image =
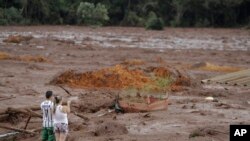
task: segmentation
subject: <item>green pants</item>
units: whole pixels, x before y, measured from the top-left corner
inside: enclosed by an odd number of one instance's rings
[[[53,127],[46,127],[48,128],[44,127],[43,126],[42,133],[42,141],[55,141],[55,137],[53,129]]]

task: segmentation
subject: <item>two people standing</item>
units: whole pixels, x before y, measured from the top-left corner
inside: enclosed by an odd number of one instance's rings
[[[43,115],[43,122],[42,137],[42,141],[65,141],[68,133],[68,119],[67,114],[70,113],[70,107],[71,101],[68,101],[66,106],[63,106],[62,103],[62,97],[58,96],[55,96],[54,99],[54,103],[53,100],[53,92],[51,91],[47,91],[45,95],[46,99],[46,100],[41,103],[41,107]]]

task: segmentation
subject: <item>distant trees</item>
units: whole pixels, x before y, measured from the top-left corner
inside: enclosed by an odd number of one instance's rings
[[[107,21],[109,20],[108,13],[108,11],[105,5],[98,3],[96,6],[92,3],[85,2],[81,2],[77,10],[77,14],[79,18],[79,22],[88,25],[102,25]]]
[[[162,19],[162,18],[157,17],[157,16],[154,12],[150,12],[149,15],[148,19],[145,25],[146,29],[161,30],[164,28],[164,23]]]
[[[22,22],[23,18],[19,10],[13,7],[9,7],[11,8],[5,9],[0,8],[0,24],[3,25],[11,24],[20,23]]]
[[[131,26],[142,26],[149,25],[149,13],[151,12],[155,13],[156,17],[163,20],[164,24],[168,26],[195,27],[228,27],[250,25],[250,0],[0,0],[0,25],[31,24],[97,24]]]

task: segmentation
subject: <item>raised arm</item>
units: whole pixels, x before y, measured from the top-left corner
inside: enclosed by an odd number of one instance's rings
[[[67,101],[67,105],[62,107],[62,112],[66,113],[70,113],[70,109],[71,101]]]

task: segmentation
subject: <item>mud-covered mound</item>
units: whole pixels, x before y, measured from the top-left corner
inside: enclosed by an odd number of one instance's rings
[[[57,84],[65,84],[72,87],[77,87],[96,88],[116,88],[120,89],[129,87],[142,88],[146,83],[150,83],[152,81],[149,77],[148,78],[144,72],[138,69],[131,70],[126,67],[120,65],[116,65],[116,66],[99,70],[98,71],[94,71],[82,73],[77,73],[71,70],[72,71],[67,71],[63,73],[52,81],[52,83]]]
[[[104,122],[95,129],[94,134],[96,136],[107,136],[118,135],[127,134],[128,132],[127,127],[126,129],[125,125],[115,122]]]
[[[32,36],[28,36],[16,35],[10,35],[8,38],[3,40],[3,42],[10,43],[21,43],[23,41],[28,41],[32,39],[33,37]]]
[[[60,85],[66,85],[75,88],[102,88],[125,89],[134,89],[148,91],[155,91],[160,92],[165,91],[169,87],[174,84],[179,86],[178,87],[186,86],[190,86],[190,78],[182,76],[178,76],[172,72],[168,68],[162,67],[148,67],[144,68],[138,67],[133,67],[133,70],[126,65],[115,65],[117,66],[101,69],[101,70],[85,72],[83,73],[78,73],[72,70],[65,72],[54,78],[51,82],[51,84]]]

